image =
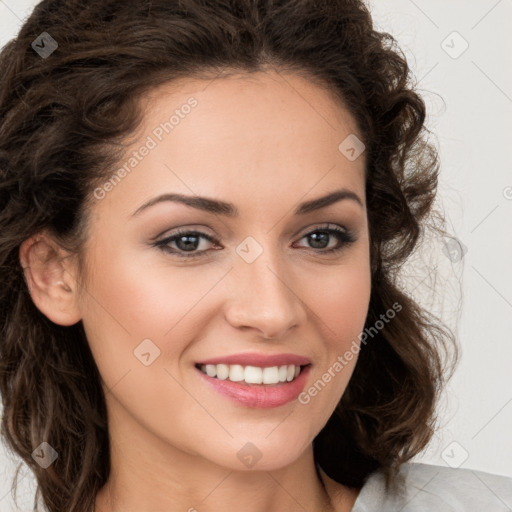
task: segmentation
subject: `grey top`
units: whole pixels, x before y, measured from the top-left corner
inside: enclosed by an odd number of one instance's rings
[[[487,512],[512,512],[512,478],[501,476],[464,468],[455,468],[417,463],[407,463],[402,466],[401,471],[406,480],[404,495],[389,495],[385,493],[384,478],[380,472],[372,473],[360,492],[351,512]]]

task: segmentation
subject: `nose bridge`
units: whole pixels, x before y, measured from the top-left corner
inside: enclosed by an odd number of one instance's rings
[[[235,267],[231,278],[235,280],[231,299],[227,308],[226,315],[229,322],[236,327],[251,327],[259,330],[267,337],[280,337],[289,329],[301,321],[301,302],[294,292],[292,286],[289,282],[289,274],[286,270],[286,265],[278,249],[269,247],[269,243],[264,246],[254,238],[248,236],[236,249]],[[272,236],[267,236],[265,240],[270,240]]]

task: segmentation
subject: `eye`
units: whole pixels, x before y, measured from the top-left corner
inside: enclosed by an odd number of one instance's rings
[[[323,249],[316,252],[327,253],[331,253],[341,251],[347,246],[355,242],[356,237],[350,230],[336,226],[331,227],[327,226],[319,228],[309,232],[300,239],[307,238],[314,249]],[[329,240],[333,238],[333,235],[338,242],[337,246],[326,249],[324,248],[329,245]]]
[[[204,250],[194,253],[198,249],[199,241],[202,239],[212,242],[217,242],[214,238],[200,231],[188,230],[178,230],[176,233],[155,243],[154,246],[158,247],[165,252],[175,254],[181,257],[187,258],[199,256],[206,251]],[[177,250],[168,246],[171,244],[176,244]],[[193,254],[180,254],[180,252],[189,253]]]
[[[154,243],[154,246],[167,253],[174,254],[182,258],[194,258],[203,255],[208,251],[206,249],[198,250],[201,245],[201,239],[211,243],[218,243],[218,240],[205,233],[194,230],[179,230],[172,235]],[[336,226],[331,227],[328,225],[309,232],[300,239],[308,239],[314,252],[321,253],[331,253],[340,251],[356,241],[356,237],[350,230]],[[334,237],[338,242],[335,247],[328,248],[330,240]],[[176,247],[170,247],[173,243]]]

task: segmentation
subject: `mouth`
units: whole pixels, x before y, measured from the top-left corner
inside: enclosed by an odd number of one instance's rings
[[[195,364],[195,370],[203,383],[210,389],[223,396],[239,407],[258,409],[270,409],[293,403],[303,390],[310,376],[312,364],[304,358],[298,357],[293,358],[286,357],[286,361],[282,356],[278,356],[271,362],[267,356],[265,364],[274,364],[274,366],[263,366],[262,359],[258,363],[253,356],[251,364],[245,364],[250,361],[241,361],[241,356],[236,356],[236,364],[228,364],[224,357],[221,363],[218,359]],[[281,364],[285,362],[295,362],[295,364]]]
[[[293,364],[268,366],[264,367],[258,366],[234,364],[203,364],[197,363],[195,367],[210,378],[250,385],[273,386],[291,382],[298,378],[305,368],[312,364],[299,365]]]

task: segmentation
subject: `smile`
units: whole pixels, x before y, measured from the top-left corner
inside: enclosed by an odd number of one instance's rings
[[[299,376],[302,367],[298,365],[287,365],[263,367],[252,366],[250,365],[244,366],[237,364],[227,365],[229,364],[202,364],[197,366],[202,372],[210,377],[222,380],[228,380],[232,382],[244,382],[247,384],[268,384],[273,385],[286,382],[290,382]]]
[[[198,363],[195,370],[206,386],[240,406],[254,408],[272,408],[282,406],[295,400],[303,390],[311,370],[312,364],[301,366],[292,364],[288,365],[261,367],[249,365],[245,366],[237,364],[212,363],[206,364]]]

